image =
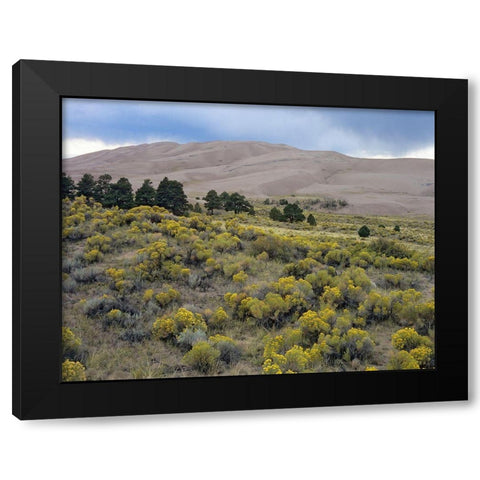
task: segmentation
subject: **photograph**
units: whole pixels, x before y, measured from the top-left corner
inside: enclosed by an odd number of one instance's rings
[[[435,111],[100,99],[65,97],[61,99],[62,293],[62,382],[72,382],[196,377],[359,372],[435,369]]]

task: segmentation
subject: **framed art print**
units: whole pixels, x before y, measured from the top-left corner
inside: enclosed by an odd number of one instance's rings
[[[464,80],[35,61],[19,61],[13,68],[14,267],[13,411],[21,419],[460,400],[467,399],[467,84]]]

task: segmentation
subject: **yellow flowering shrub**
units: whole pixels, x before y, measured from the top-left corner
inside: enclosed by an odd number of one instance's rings
[[[275,354],[276,354],[283,349],[285,345],[285,341],[283,335],[278,335],[274,337],[267,337],[265,344],[263,356],[265,359],[270,358]]]
[[[304,337],[309,344],[313,344],[317,340],[319,333],[328,333],[331,327],[330,323],[335,316],[335,312],[331,308],[327,307],[319,312],[316,312],[309,310],[300,317],[298,321]]]
[[[135,272],[139,273],[144,278],[148,280],[153,280],[158,277],[162,268],[163,264],[168,256],[170,255],[170,252],[165,241],[156,241],[149,245],[148,247],[138,250],[137,253],[139,260],[138,264],[134,268]]]
[[[295,345],[292,348],[285,352],[285,360],[286,358],[284,369],[288,371],[289,370],[296,373],[301,373],[306,371],[310,361],[310,358],[307,352],[306,353],[301,346]]]
[[[352,256],[349,262],[353,265],[359,266],[360,267],[365,268],[373,264],[373,256],[368,252],[364,250],[362,250],[353,256]]]
[[[218,262],[213,258],[207,258],[205,262],[205,264],[204,271],[208,274],[210,275],[221,270],[222,266],[220,262]]]
[[[358,314],[374,321],[383,321],[392,317],[393,311],[393,304],[397,301],[397,297],[389,294],[383,295],[375,291],[371,291],[367,296],[363,303],[358,308]]]
[[[111,246],[112,239],[110,237],[99,234],[97,234],[88,238],[86,242],[87,247],[91,250],[96,249],[104,253],[108,252],[110,250]]]
[[[428,256],[427,258],[422,261],[420,265],[422,269],[423,270],[429,273],[433,274],[435,269],[435,257],[433,256]]]
[[[164,307],[175,301],[179,300],[181,297],[181,293],[176,290],[170,287],[167,291],[156,294],[155,297],[156,302],[162,307]]]
[[[387,285],[390,286],[398,288],[400,287],[403,281],[403,274],[399,273],[400,274],[386,274],[384,275],[384,279]]]
[[[350,328],[342,337],[342,347],[343,354],[347,356],[350,361],[356,358],[363,360],[369,359],[373,353],[373,349],[375,345],[374,341],[370,337],[368,332],[364,330],[356,328]]]
[[[175,321],[171,318],[157,318],[153,324],[152,329],[152,336],[154,339],[161,340],[173,337],[175,335],[176,329]]]
[[[235,293],[227,292],[224,296],[224,300],[230,309],[231,308],[234,312],[236,315],[241,303],[247,296],[245,292]]]
[[[325,261],[328,265],[335,266],[339,266],[348,260],[349,256],[347,251],[343,249],[342,250],[338,249],[333,249],[335,250],[330,250],[325,256]]]
[[[262,262],[267,262],[269,260],[269,256],[267,252],[264,251],[260,253],[256,256],[256,259]]]
[[[86,376],[85,369],[84,365],[77,361],[65,360],[62,364],[62,382],[82,381],[86,381]]]
[[[418,304],[415,307],[416,318],[415,323],[416,329],[421,333],[426,334],[429,330],[433,328],[435,320],[435,304],[434,300],[433,300]]]
[[[152,289],[147,289],[144,293],[143,297],[143,301],[146,302],[150,301],[153,298],[154,294],[154,290]]]
[[[111,325],[115,323],[119,324],[122,323],[125,318],[125,314],[120,310],[116,308],[115,308],[113,309],[112,309],[105,315],[104,322],[105,325]]]
[[[388,266],[395,269],[400,270],[409,270],[414,271],[418,269],[418,262],[414,260],[412,260],[408,258],[403,258],[389,257],[387,258],[388,262]]]
[[[209,342],[213,345],[215,345],[221,342],[225,342],[233,344],[235,344],[235,341],[230,337],[223,335],[217,334],[209,337]]]
[[[407,289],[407,290],[395,292],[398,298],[398,302],[395,306],[394,310],[396,316],[404,321],[408,322],[409,324],[413,324],[417,319],[418,315],[417,306],[420,301],[422,297],[422,293],[413,289]]]
[[[319,270],[319,271],[309,274],[305,278],[309,283],[312,287],[313,291],[316,295],[321,295],[324,291],[325,286],[334,286],[337,281],[336,279],[329,270]],[[333,272],[334,274],[334,270],[332,267]]]
[[[156,339],[166,339],[177,335],[187,329],[207,331],[207,326],[203,318],[200,314],[195,314],[184,308],[180,308],[173,317],[167,317],[157,318],[154,323],[152,329],[152,336]]]
[[[266,294],[264,300],[260,300],[259,298],[246,296],[244,292],[237,295],[233,294],[228,294],[224,297],[228,305],[233,307],[233,313],[235,317],[241,320],[253,319],[260,325],[269,328],[280,325],[284,320],[288,319],[292,311],[296,309],[298,304],[295,300],[296,297],[287,295],[284,299],[280,294],[270,292]]]
[[[417,331],[413,328],[408,327],[399,330],[392,335],[392,344],[395,349],[400,350],[404,350],[409,351],[423,345],[428,346],[432,343],[428,337],[419,335]]]
[[[303,341],[303,334],[301,329],[297,328],[291,328],[291,327],[286,329],[283,333],[284,340],[284,344],[286,349],[289,349],[295,345],[300,345]]]
[[[277,364],[273,363],[272,359],[268,358],[263,364],[263,370],[264,374],[269,374],[267,375],[276,374],[281,374],[283,373],[281,369]]]
[[[233,275],[232,280],[236,283],[243,284],[247,281],[248,277],[248,275],[242,270],[238,273]]]
[[[322,361],[322,352],[320,352],[319,346],[315,344],[312,348],[304,348],[297,344],[293,344],[293,340],[300,340],[301,336],[300,330],[288,329],[285,335],[270,336],[266,338],[263,356],[264,360],[263,367],[264,374],[300,373],[309,371]]]
[[[113,268],[107,268],[105,272],[108,277],[115,282],[119,281],[124,279],[126,273],[124,269],[118,269],[111,267]]]
[[[84,258],[87,263],[92,263],[101,261],[103,257],[103,254],[97,249],[93,249],[84,253]]]
[[[233,235],[228,232],[226,232],[216,235],[212,243],[213,249],[219,252],[232,252],[239,249],[241,246],[241,241],[237,236]]]
[[[318,269],[322,265],[318,261],[312,258],[308,257],[307,258],[296,261],[298,262],[287,264],[284,270],[286,275],[292,275],[298,278],[300,277],[304,277],[309,274]]]
[[[343,310],[342,314],[337,317],[335,323],[335,327],[339,330],[342,335],[346,333],[352,326],[355,320],[353,316],[349,310],[345,309],[346,310]],[[359,326],[356,321],[354,326]]]
[[[222,307],[218,307],[212,314],[209,321],[209,325],[210,325],[216,328],[220,328],[224,327],[228,319],[228,315]]]
[[[86,221],[86,216],[82,213],[74,213],[76,214],[68,215],[63,217],[63,225],[64,227],[68,227],[77,226]]]
[[[64,355],[74,354],[82,344],[81,339],[76,336],[70,328],[62,326],[62,344]]]
[[[420,367],[416,359],[408,352],[404,350],[400,350],[402,351],[394,352],[391,356],[387,365],[387,370],[404,370],[419,369]]]
[[[342,294],[339,288],[337,287],[331,287],[327,285],[324,287],[324,291],[321,297],[321,300],[326,304],[334,306],[337,306],[343,302]]]
[[[413,349],[409,352],[412,357],[416,360],[421,368],[428,368],[432,366],[433,358],[433,349],[425,345],[420,346]]]

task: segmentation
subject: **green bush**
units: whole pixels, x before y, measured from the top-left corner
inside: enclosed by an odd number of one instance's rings
[[[283,261],[291,261],[295,255],[295,251],[294,247],[289,239],[281,237],[277,235],[260,235],[251,245],[252,251],[252,255],[255,256],[266,252],[270,259],[277,259]]]
[[[365,225],[363,225],[358,231],[358,235],[362,238],[364,238],[369,237],[371,233],[369,228]]]
[[[220,355],[220,351],[215,348],[206,341],[201,341],[193,346],[191,350],[184,355],[183,359],[183,363],[204,374],[212,373],[217,368]]]
[[[412,254],[411,250],[399,243],[394,240],[384,239],[386,238],[378,238],[370,242],[369,247],[371,249],[375,252],[379,254],[384,255],[388,257],[391,256],[401,258],[410,258]]]
[[[342,349],[348,356],[350,360],[357,358],[361,360],[367,360],[371,358],[375,344],[366,331],[356,328],[350,328],[342,338]]]
[[[387,370],[404,370],[419,369],[420,367],[416,359],[408,352],[404,350],[402,350],[392,354],[389,361],[387,365]]]
[[[237,363],[241,356],[240,350],[235,342],[229,337],[221,335],[210,336],[209,341],[220,353],[219,359],[228,365],[232,364]]]

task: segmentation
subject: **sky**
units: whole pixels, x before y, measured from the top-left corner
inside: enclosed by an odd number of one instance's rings
[[[227,140],[237,141],[246,140],[285,144],[306,150],[322,150],[335,151],[356,157],[387,158],[403,157],[434,158],[434,112],[427,111],[280,106],[244,105],[149,101],[80,99],[68,98],[63,100],[63,159],[86,153],[129,145],[166,141],[181,143]]]

